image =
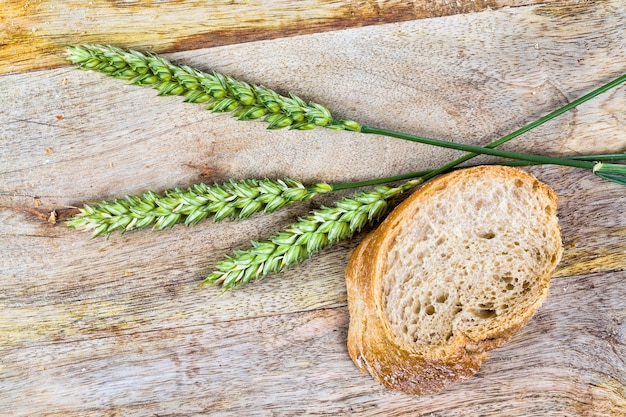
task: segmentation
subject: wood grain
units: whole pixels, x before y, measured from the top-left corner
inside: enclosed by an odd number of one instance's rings
[[[224,114],[213,114],[174,97],[155,97],[155,91],[64,66],[0,76],[0,348],[0,416],[262,415],[617,416],[626,414],[626,225],[624,188],[579,170],[548,166],[528,169],[557,191],[565,252],[546,302],[537,315],[511,342],[492,353],[477,376],[439,395],[417,399],[386,391],[354,367],[346,351],[347,311],[343,272],[348,256],[362,235],[334,247],[284,273],[223,295],[218,288],[198,288],[198,284],[222,254],[266,237],[308,211],[335,198],[327,196],[242,222],[204,223],[192,228],[180,226],[165,232],[138,231],[100,240],[47,221],[54,210],[62,218],[80,203],[231,178],[291,176],[306,181],[351,181],[433,167],[459,154],[387,138],[318,129],[311,131],[266,131],[264,122],[239,122]],[[624,73],[626,58],[626,7],[619,0],[598,2],[558,2],[295,36],[276,34],[275,39],[176,52],[167,57],[206,70],[213,69],[324,104],[336,114],[366,124],[482,145]],[[623,85],[506,145],[507,149],[550,154],[626,151],[626,89]],[[101,5],[110,14],[119,4]],[[220,6],[223,13],[235,13],[226,5]],[[109,29],[112,40],[118,26]]]
[[[540,0],[482,0],[462,1],[394,0],[372,1],[287,0],[199,2],[195,0],[157,1],[66,0],[61,2],[46,0],[31,1],[5,0],[0,9],[0,74],[48,68],[63,64],[63,49],[66,44],[105,43],[158,52],[170,52],[298,35],[355,27],[480,11],[487,9],[536,3]]]
[[[108,410],[109,415],[242,415],[256,409],[260,415],[438,415],[455,416],[478,415],[619,416],[626,412],[626,400],[623,382],[625,331],[623,302],[617,297],[606,297],[603,289],[609,286],[618,294],[626,290],[623,274],[594,274],[554,280],[549,300],[533,322],[504,347],[494,351],[477,376],[436,396],[416,398],[386,391],[365,375],[355,371],[351,362],[346,360],[345,342],[348,316],[344,307],[240,320],[147,331],[143,329],[112,337],[92,338],[74,342],[24,347],[8,351],[3,358],[4,376],[18,385],[11,388],[4,383],[0,388],[4,398],[11,398],[2,408],[7,415],[22,416],[90,415]],[[600,316],[606,318],[599,323],[593,318]],[[256,338],[248,337],[254,327]]]

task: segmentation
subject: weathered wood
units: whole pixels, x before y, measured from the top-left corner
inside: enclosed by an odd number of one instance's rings
[[[354,27],[481,11],[490,8],[552,2],[556,0],[448,0],[432,2],[427,0],[340,1],[308,0],[266,0],[262,2],[236,1],[195,2],[190,0],[159,2],[94,0],[87,2],[79,0],[51,1],[31,1],[5,0],[0,10],[0,74],[47,68],[63,64],[63,45],[86,43],[106,43],[158,52],[170,52],[326,31]]]
[[[243,415],[257,410],[259,415],[547,415],[623,415],[626,411],[626,242],[625,189],[579,170],[547,166],[528,169],[557,191],[565,252],[546,302],[536,317],[512,341],[492,353],[477,376],[439,395],[419,399],[388,392],[354,368],[346,351],[347,312],[342,269],[359,238],[338,245],[284,273],[224,294],[217,288],[198,288],[198,284],[222,254],[267,236],[320,204],[333,202],[332,194],[245,221],[183,227],[161,232],[139,231],[100,240],[47,221],[53,209],[62,219],[75,204],[229,178],[290,176],[306,181],[344,182],[434,167],[459,153],[384,138],[318,129],[311,131],[267,131],[263,122],[239,122],[227,115],[210,113],[175,97],[156,97],[154,91],[67,67],[0,76],[0,265],[0,415]],[[239,44],[170,54],[169,58],[206,70],[213,69],[325,104],[336,114],[366,124],[482,145],[624,73],[626,7],[618,0],[594,3],[562,2]],[[621,86],[510,143],[506,148],[550,154],[622,152],[626,149],[626,86]]]
[[[626,327],[623,322],[625,307],[621,298],[605,296],[607,286],[617,293],[626,291],[625,273],[606,273],[555,279],[549,299],[530,325],[503,347],[494,351],[476,376],[436,396],[416,398],[385,391],[368,376],[357,372],[346,356],[347,309],[343,307],[233,321],[150,330],[139,329],[112,337],[91,338],[71,343],[37,344],[7,351],[3,359],[3,383],[0,387],[5,415],[20,416],[93,415],[108,409],[108,415],[326,415],[430,415],[462,416],[473,415],[617,416],[626,413],[626,400],[623,382]]]

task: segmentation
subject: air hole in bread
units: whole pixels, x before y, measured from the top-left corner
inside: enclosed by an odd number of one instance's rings
[[[434,314],[435,314],[435,307],[432,305],[427,305],[424,310],[426,314],[430,316]]]
[[[480,319],[487,319],[495,317],[497,314],[495,310],[491,309],[476,309],[471,311],[472,314],[476,317]]]
[[[493,231],[489,231],[485,233],[480,233],[478,234],[479,238],[489,240],[495,238],[496,235],[495,234]]]
[[[414,305],[413,308],[413,313],[418,316],[421,311],[421,306],[418,300]]]
[[[438,303],[443,303],[447,300],[449,295],[446,293],[442,293],[437,296],[435,300]]]

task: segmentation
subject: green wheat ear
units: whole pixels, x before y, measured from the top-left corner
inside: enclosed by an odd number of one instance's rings
[[[87,205],[79,209],[81,213],[67,222],[68,227],[93,230],[93,236],[103,235],[107,236],[116,231],[123,233],[130,230],[145,228],[152,225],[154,230],[162,230],[180,223],[194,225],[204,219],[212,216],[215,222],[228,218],[235,219],[243,219],[259,212],[269,213],[299,201],[306,201],[318,194],[332,191],[332,187],[325,183],[318,183],[306,188],[301,182],[292,179],[264,180],[246,179],[239,181],[232,180],[228,182],[211,186],[202,183],[193,185],[186,190],[178,188],[167,191],[161,195],[151,191],[138,196],[129,196],[111,201],[104,201],[92,206]]]
[[[127,80],[132,84],[152,87],[158,90],[159,95],[175,95],[184,96],[186,102],[204,104],[205,108],[217,112],[227,112],[241,120],[253,120],[263,118],[268,124],[268,129],[279,129],[288,127],[292,129],[305,130],[322,127],[338,130],[360,131],[360,124],[350,120],[340,120],[333,117],[328,109],[321,105],[313,102],[307,103],[294,94],[283,96],[270,89],[241,81],[215,71],[211,73],[205,73],[184,65],[176,65],[155,54],[144,54],[133,50],[125,51],[117,47],[106,45],[81,45],[68,47],[68,60],[85,70],[91,70],[103,73],[115,78]]]
[[[350,197],[342,198],[329,207],[323,207],[310,213],[271,237],[266,241],[252,242],[252,247],[244,250],[235,250],[233,254],[227,256],[217,263],[213,272],[203,281],[203,285],[220,284],[225,291],[249,282],[258,280],[271,273],[281,272],[292,264],[300,263],[317,252],[339,241],[348,239],[367,225],[375,225],[393,208],[392,200],[402,193],[422,183],[421,178],[407,182],[399,187],[380,186],[371,191],[357,193]]]

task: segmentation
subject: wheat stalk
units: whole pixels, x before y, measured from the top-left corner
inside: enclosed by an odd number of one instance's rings
[[[332,187],[325,183],[318,183],[306,188],[301,182],[291,179],[265,180],[246,179],[239,181],[232,180],[228,182],[211,186],[202,183],[193,185],[186,190],[178,188],[167,191],[161,195],[150,191],[138,196],[129,196],[111,201],[104,201],[92,206],[87,205],[79,209],[80,213],[68,222],[69,227],[93,230],[93,236],[103,235],[107,236],[116,231],[123,233],[129,230],[144,228],[152,224],[154,230],[161,230],[179,223],[193,225],[210,216],[217,222],[226,218],[243,219],[261,211],[269,213],[298,201],[305,201],[320,193],[332,191]]]
[[[247,179],[209,186],[203,183],[194,184],[186,190],[176,188],[160,194],[150,191],[137,196],[128,196],[110,201],[103,201],[92,206],[86,205],[79,209],[79,213],[67,222],[68,227],[93,230],[93,237],[100,235],[108,236],[115,231],[122,233],[130,230],[141,229],[153,224],[153,230],[162,230],[178,223],[194,225],[211,216],[215,222],[228,218],[236,220],[246,218],[260,211],[269,213],[298,201],[306,201],[321,193],[380,185],[411,179],[418,179],[422,183],[436,174],[442,173],[441,169],[421,171],[355,182],[331,184],[320,182],[306,187],[300,182],[293,179],[263,180]],[[595,163],[593,170],[598,176],[617,177],[611,168],[617,166],[622,169],[620,176],[624,177],[624,165],[607,164],[599,161],[620,161],[626,159],[626,154],[605,154],[569,156],[568,159]],[[522,166],[533,165],[532,161],[499,161],[497,165]]]
[[[251,248],[235,251],[217,263],[213,272],[204,280],[203,284],[221,284],[223,289],[228,290],[249,282],[258,280],[270,273],[280,272],[289,266],[303,261],[318,251],[331,245],[338,241],[348,239],[368,225],[377,224],[393,207],[391,200],[400,194],[422,183],[419,178],[408,182],[399,187],[378,186],[374,191],[360,192],[336,201],[333,206],[313,210],[307,215],[265,241],[253,242]]]
[[[432,174],[436,175],[477,155],[484,154],[538,163],[568,166],[590,170],[603,179],[626,185],[626,179],[621,166],[613,164],[603,164],[597,167],[591,162],[504,151],[494,148],[548,121],[590,99],[626,81],[626,74],[500,139],[483,147],[445,141],[369,126],[363,126],[354,121],[334,119],[327,108],[317,103],[306,103],[296,95],[282,96],[272,90],[237,80],[215,71],[210,75],[184,65],[175,65],[155,54],[143,54],[134,50],[128,51],[108,45],[69,46],[69,60],[86,70],[93,70],[105,73],[113,77],[127,80],[133,84],[154,86],[161,95],[181,95],[186,97],[185,102],[206,103],[206,108],[218,112],[231,112],[241,120],[252,120],[264,117],[270,129],[290,128],[306,130],[321,126],[333,129],[357,131],[366,134],[377,134],[426,144],[469,152],[468,155],[451,162]]]
[[[185,102],[204,104],[206,109],[216,112],[227,112],[241,120],[255,120],[263,117],[268,124],[268,129],[279,129],[288,127],[292,129],[306,130],[321,126],[332,129],[341,130],[360,131],[360,125],[354,121],[335,119],[327,108],[314,102],[307,103],[293,93],[283,96],[270,89],[241,81],[215,71],[209,74],[184,65],[175,65],[156,54],[144,54],[134,50],[126,51],[110,45],[82,45],[68,47],[68,60],[78,65],[81,69],[101,72],[115,78],[127,80],[132,84],[152,87],[158,90],[160,95],[177,95],[185,97]]]

